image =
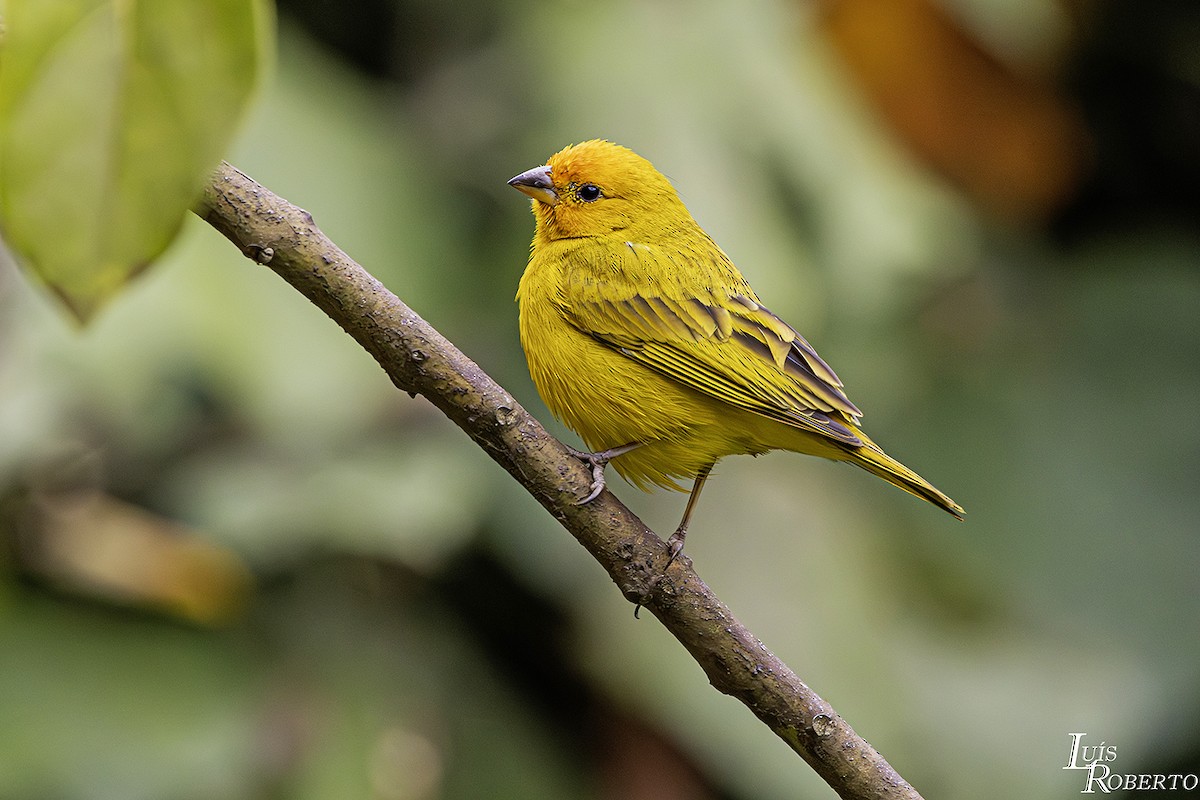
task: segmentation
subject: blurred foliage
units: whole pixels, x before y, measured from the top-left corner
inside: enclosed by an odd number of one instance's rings
[[[963,526],[864,474],[784,453],[722,463],[699,508],[688,547],[698,570],[735,612],[928,797],[1053,798],[1080,791],[1080,774],[1062,771],[1072,730],[1118,746],[1119,771],[1195,771],[1200,750],[1199,501],[1200,424],[1186,410],[1200,389],[1200,265],[1198,141],[1200,22],[1195,4],[944,1],[560,4],[295,0],[281,5],[280,65],[230,161],[312,214],[327,233],[545,419],[520,357],[513,296],[532,230],[526,202],[503,183],[569,142],[602,135],[635,148],[673,179],[691,210],[770,302],[834,363],[877,440],[967,506]],[[0,267],[0,742],[0,798],[830,797],[829,790],[737,702],[714,693],[690,658],[651,618],[637,620],[603,574],[534,502],[426,403],[397,393],[368,357],[321,314],[194,219],[165,257],[81,333],[8,265]],[[683,497],[614,487],[658,531],[676,524]]]
[[[165,250],[175,236],[206,174],[227,146],[272,53],[272,21],[265,0],[228,0],[198,4],[177,0],[137,5],[103,0],[62,0],[53,3],[10,0],[1,13],[6,24],[0,80],[0,223],[6,243],[83,321]]]

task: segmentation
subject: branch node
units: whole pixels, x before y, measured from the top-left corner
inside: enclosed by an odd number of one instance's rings
[[[244,255],[257,263],[261,265],[268,265],[273,260],[275,253],[274,248],[255,243],[250,243],[244,249]]]
[[[498,406],[495,412],[495,418],[498,424],[502,426],[507,427],[515,423],[519,415],[514,409],[507,406]]]

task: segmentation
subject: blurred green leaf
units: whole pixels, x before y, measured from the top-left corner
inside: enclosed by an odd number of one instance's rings
[[[85,319],[171,243],[206,173],[226,149],[271,51],[269,7],[265,0],[162,1],[153,3],[125,3],[114,0],[10,0],[4,13],[6,30],[0,67],[0,224],[6,244],[61,297],[76,316]]]

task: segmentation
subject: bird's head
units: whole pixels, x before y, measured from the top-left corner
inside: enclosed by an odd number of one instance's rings
[[[645,159],[625,147],[602,140],[590,140],[566,148],[551,156],[546,165],[526,171],[508,181],[510,185],[532,198],[539,236],[552,240],[568,238],[596,237],[637,230],[641,225],[668,228],[690,218],[669,181]]]

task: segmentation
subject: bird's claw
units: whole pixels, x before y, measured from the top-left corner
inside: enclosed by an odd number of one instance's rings
[[[686,534],[686,527],[681,526],[667,539],[666,543],[668,550],[668,559],[661,572],[651,579],[645,591],[635,605],[634,616],[638,618],[640,610],[649,599],[653,591],[666,575],[667,571],[681,553],[684,547],[684,541]]]
[[[590,453],[581,451],[568,447],[572,455],[591,467],[592,475],[592,481],[589,494],[583,499],[576,501],[575,505],[586,505],[598,497],[606,489],[605,469],[612,459],[639,447],[642,443],[631,443],[600,452]]]
[[[589,495],[575,502],[575,505],[586,505],[598,497],[606,489],[605,469],[610,459],[603,453],[589,453],[569,448],[572,455],[591,468],[592,478]]]
[[[585,505],[591,502],[602,493],[606,486],[604,474],[605,463],[592,463],[592,474],[593,478],[590,492],[586,497],[576,502],[576,505]]]
[[[668,561],[664,567],[664,573],[671,565],[683,550],[686,533],[686,528],[681,527],[674,532],[667,540],[669,555]]]

